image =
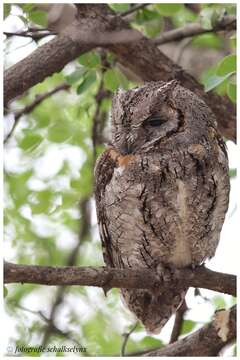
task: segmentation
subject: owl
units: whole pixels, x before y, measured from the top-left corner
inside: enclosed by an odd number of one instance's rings
[[[168,82],[151,82],[128,91],[118,90],[113,99],[111,119],[111,142],[98,160],[95,169],[95,195],[99,230],[102,243],[104,261],[108,267],[114,268],[151,269],[155,272],[189,267],[194,267],[203,263],[215,254],[228,205],[229,197],[228,156],[223,140],[218,132],[215,117],[207,105],[192,92],[182,87],[176,80]],[[148,332],[157,334],[182,303],[188,289],[182,285],[176,286],[169,280],[163,289],[121,289],[123,301],[143,324]]]

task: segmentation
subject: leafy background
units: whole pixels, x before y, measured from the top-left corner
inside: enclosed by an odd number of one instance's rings
[[[96,158],[104,149],[104,143],[109,137],[109,118],[112,94],[120,86],[126,89],[136,86],[137,82],[131,80],[112,54],[98,49],[81,56],[69,64],[59,73],[36,85],[12,103],[5,113],[5,136],[7,137],[14,123],[14,114],[43,94],[61,84],[67,83],[67,90],[58,92],[47,98],[31,112],[20,117],[16,127],[5,143],[4,169],[5,175],[5,258],[16,263],[47,265],[103,265],[100,242],[97,228],[93,196],[93,169]],[[133,327],[136,321],[133,316],[121,303],[117,289],[110,290],[106,298],[101,289],[75,286],[61,288],[33,285],[12,285],[5,286],[5,326],[4,353],[7,346],[24,345],[29,346],[49,344],[86,347],[86,352],[79,355],[119,355],[125,334]],[[169,24],[177,29],[189,22],[199,22],[207,29],[211,29],[219,18],[225,14],[235,14],[235,4],[202,4],[199,13],[195,13],[189,7],[179,4],[153,4],[131,15],[131,24],[150,38],[158,36]],[[235,53],[236,39],[234,34],[227,35],[209,33],[193,37],[187,45],[188,49],[196,48],[205,53],[214,50],[222,54],[212,67],[206,67],[197,78],[205,87],[205,91],[213,90],[230,98],[232,102],[236,102],[236,57]],[[195,295],[192,289],[187,298],[188,307],[181,333],[183,335],[195,330],[211,319],[212,315],[217,308],[229,307],[235,302],[234,298],[207,291],[201,291],[201,295]],[[35,8],[33,4],[4,4],[5,31],[21,31],[29,27],[46,27],[46,13]],[[216,263],[209,266],[222,271],[234,271],[228,259],[223,265],[223,254],[234,254],[234,227],[236,223],[234,191],[236,173],[234,159],[235,149],[233,143],[228,142],[231,170],[232,198],[225,228],[225,237],[228,241],[222,240]],[[149,336],[139,323],[127,343],[126,353],[137,353],[148,349],[162,346],[168,342],[173,324],[172,318],[159,336]],[[5,37],[5,66],[9,67],[50,39],[46,38],[35,41],[29,38]],[[129,9],[130,4],[110,4],[113,10],[120,13]],[[45,355],[32,351],[22,354],[34,356]],[[234,348],[230,348],[227,353],[234,354]],[[58,351],[57,356],[68,355]]]

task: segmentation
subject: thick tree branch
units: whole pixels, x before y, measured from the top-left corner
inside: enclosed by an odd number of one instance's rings
[[[139,76],[143,81],[154,81],[159,80],[168,81],[172,79],[177,79],[180,81],[181,85],[189,89],[202,98],[207,103],[214,113],[218,122],[218,128],[222,135],[231,140],[235,141],[236,135],[236,120],[235,107],[231,102],[229,98],[218,95],[212,91],[207,93],[205,93],[202,85],[198,83],[195,79],[161,52],[150,39],[143,38],[135,43],[130,43],[126,46],[117,44],[109,47],[117,56],[118,61]]]
[[[219,22],[218,21],[212,29],[204,29],[200,23],[196,23],[188,24],[183,27],[174,29],[166,32],[164,32],[158,37],[153,40],[153,41],[156,45],[160,45],[169,42],[174,41],[181,40],[185,38],[191,37],[202,34],[212,32],[227,31],[236,30],[236,17],[234,16],[229,16],[231,15],[223,17]]]
[[[47,266],[19,265],[7,262],[4,264],[4,279],[5,283],[30,283],[46,285],[71,285],[94,286],[106,288],[153,288],[160,285],[160,281],[158,277],[153,271],[146,269],[121,269],[101,267],[79,267],[73,266],[59,267]],[[236,296],[236,277],[233,275],[216,272],[202,266],[193,270],[189,269],[181,269],[176,272],[176,285],[181,281],[181,286],[183,285],[208,289]]]
[[[47,77],[61,70],[69,62],[76,58],[78,55],[91,49],[92,48],[85,43],[81,46],[77,44],[69,38],[65,36],[56,36],[54,39],[39,47],[31,54],[5,71],[4,78],[4,103],[7,104],[12,99],[21,94],[33,86],[42,81]]]
[[[175,64],[158,49],[152,40],[146,38],[135,30],[132,37],[127,36],[129,41],[128,43],[123,41],[124,30],[130,30],[128,23],[122,18],[114,14],[109,7],[103,4],[82,4],[78,6],[78,22],[63,35],[58,36],[46,44],[40,47],[27,57],[7,70],[4,77],[5,91],[5,103],[19,95],[32,86],[44,80],[44,78],[51,75],[55,72],[62,70],[65,65],[81,54],[92,49],[100,44],[106,46],[108,45],[108,49],[115,53],[119,62],[124,66],[130,69],[144,81],[154,81],[159,80],[168,81],[174,78],[179,80],[181,84],[194,92],[204,99],[214,112],[218,121],[220,132],[228,139],[234,140],[236,135],[235,113],[235,109],[229,98],[221,97],[212,92],[205,93],[202,86],[191,76],[181,68]],[[97,40],[97,34],[103,33],[106,38],[105,45],[101,38]],[[122,36],[109,36],[109,40],[107,34],[114,34],[122,31]],[[94,37],[97,41],[94,43]],[[138,33],[139,37],[135,36]]]
[[[228,310],[221,310],[216,312],[214,318],[212,322],[202,327],[202,328],[186,337],[163,348],[149,352],[144,354],[144,356],[199,356],[217,356],[220,350],[232,342],[236,339],[236,306],[234,306]]]

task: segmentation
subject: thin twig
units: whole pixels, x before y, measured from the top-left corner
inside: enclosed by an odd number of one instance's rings
[[[175,317],[174,325],[172,331],[170,341],[169,343],[172,343],[178,340],[178,338],[181,332],[184,316],[185,313],[188,309],[185,299],[182,304],[178,310],[177,311]]]
[[[151,4],[149,3],[145,3],[143,4],[138,4],[134,6],[133,6],[129,9],[121,13],[120,14],[121,17],[124,17],[133,13],[139,10],[144,8],[149,5]]]
[[[16,307],[22,310],[38,316],[42,318],[41,319],[45,321],[46,322],[50,321],[49,320],[41,311],[32,310],[25,307],[19,304],[15,304],[15,308]]]
[[[79,250],[83,242],[86,238],[89,233],[90,225],[90,216],[88,203],[90,199],[83,199],[79,205],[79,211],[81,215],[81,228],[79,234],[78,241],[76,245],[72,250],[69,255],[66,263],[68,266],[72,266],[76,264]],[[55,298],[50,311],[50,315],[48,325],[45,331],[42,342],[42,346],[46,346],[49,341],[52,334],[57,332],[56,330],[55,319],[57,311],[64,301],[66,287],[62,286],[57,289],[57,294]]]
[[[229,98],[217,95],[213,92],[205,93],[202,86],[191,76],[163,54],[153,42],[153,40],[145,38],[141,33],[135,30],[134,35],[129,39],[130,33],[126,33],[126,29],[132,32],[129,25],[124,19],[117,15],[105,4],[79,4],[80,11],[76,26],[78,30],[69,28],[69,32],[68,36],[57,36],[52,40],[41,46],[28,56],[5,71],[4,78],[4,103],[6,104],[36,84],[44,80],[46,77],[62,70],[64,66],[82,54],[94,48],[99,45],[99,41],[93,39],[96,34],[112,34],[111,41],[105,38],[105,46],[116,55],[118,62],[132,71],[144,81],[168,81],[174,78],[180,81],[181,85],[192,91],[197,95],[203,99],[212,110],[216,117],[218,122],[219,130],[227,139],[235,140],[236,129],[235,107]],[[122,34],[116,38],[116,32]],[[103,35],[100,38],[103,45]],[[122,40],[127,38],[128,42]],[[136,33],[140,37],[137,39]]]
[[[97,156],[97,145],[102,143],[101,142],[101,141],[105,120],[103,112],[101,112],[100,107],[102,100],[107,97],[111,95],[110,91],[104,89],[104,74],[111,66],[107,59],[106,53],[105,49],[100,51],[101,59],[102,71],[100,83],[98,91],[96,95],[95,94],[96,108],[95,113],[93,117],[92,136],[91,135],[93,147],[93,166],[94,168]]]
[[[34,40],[39,40],[43,38],[48,36],[52,36],[56,35],[56,33],[43,30],[40,30],[39,28],[39,32],[26,31],[14,32],[3,32],[4,35],[8,37],[6,38],[14,37],[12,36],[25,37],[31,38]]]
[[[137,321],[132,328],[128,333],[125,333],[121,336],[123,336],[123,341],[121,349],[121,353],[120,356],[125,356],[125,352],[128,340],[130,336],[135,330],[138,324],[138,321]]]
[[[203,296],[199,288],[195,288],[194,291],[194,296],[199,296],[206,302],[211,302],[211,300],[205,296]]]
[[[22,310],[30,313],[35,315],[39,317],[45,322],[49,325],[49,324],[51,321],[51,319],[49,319],[41,312],[43,311],[38,311],[29,309],[19,304],[15,304],[16,307]],[[72,333],[69,331],[63,331],[56,326],[54,324],[53,328],[55,333],[59,334],[60,336],[64,337],[73,342],[77,344],[75,345],[81,346],[81,345],[77,340],[72,337]]]
[[[21,116],[28,114],[34,110],[36,106],[37,106],[47,98],[56,93],[62,90],[68,90],[70,87],[71,86],[66,83],[64,83],[57,86],[53,89],[47,92],[36,96],[34,100],[31,104],[27,105],[22,109],[14,113],[14,123],[12,128],[4,140],[4,144],[7,142],[12,135],[18,123]]]

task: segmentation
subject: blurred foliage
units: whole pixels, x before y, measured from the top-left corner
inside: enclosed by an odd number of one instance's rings
[[[136,85],[128,79],[126,74],[118,67],[117,60],[111,53],[94,50],[81,56],[60,72],[49,77],[29,90],[24,96],[11,103],[11,111],[15,111],[34,101],[36,95],[43,94],[66,81],[70,86],[69,91],[61,91],[46,99],[29,114],[21,117],[15,131],[5,147],[5,210],[4,214],[6,254],[7,260],[18,263],[48,265],[66,265],[73,253],[77,253],[75,265],[103,265],[101,250],[92,198],[93,182],[94,153],[98,155],[104,150],[103,142],[109,138],[108,122],[113,92],[120,86],[127,89]],[[87,355],[119,355],[123,341],[122,334],[130,331],[135,320],[130,312],[121,305],[118,290],[112,289],[105,298],[101,290],[84,287],[66,287],[53,323],[62,331],[53,331],[47,341],[52,345],[79,345],[87,347]],[[4,294],[6,301],[6,311],[13,321],[15,327],[8,344],[32,346],[41,344],[48,325],[48,319],[56,297],[57,287],[44,287],[27,284],[23,286],[11,284],[4,287]],[[171,4],[155,3],[130,14],[131,25],[141,31],[148,37],[153,38],[170,27],[177,28],[191,22],[200,22],[206,29],[210,29],[218,19],[226,14],[235,14],[235,6],[231,4],[201,4],[199,14],[183,4]],[[228,53],[219,63],[205,71],[199,80],[204,84],[206,91],[213,90],[222,95],[227,95],[234,103],[236,99],[236,58],[235,54],[236,38],[233,34],[229,40],[221,34],[211,33],[193,37],[190,46],[203,48],[203,52],[212,49],[222,50],[228,48]],[[4,19],[17,18],[22,24],[22,30],[32,27],[46,27],[46,12],[37,10],[34,4],[4,4]],[[126,353],[137,352],[156,347],[164,346],[165,342],[161,336],[147,336],[140,323],[127,342]],[[83,239],[78,239],[86,221],[82,205],[87,199],[90,210],[90,221],[91,225]],[[183,321],[181,336],[194,330],[198,323],[188,318]],[[216,309],[226,306],[225,296],[220,295],[214,299],[212,306]],[[131,4],[109,4],[114,11],[121,13],[129,9]],[[8,38],[5,46],[18,47],[18,38]],[[97,111],[98,115],[97,139],[93,138]],[[35,44],[40,45],[47,40],[43,39]],[[40,356],[34,350],[30,356]],[[229,175],[235,177],[234,168]],[[105,94],[97,100],[99,93]],[[55,356],[61,356],[65,354],[59,353]],[[11,60],[15,58],[13,51]]]

